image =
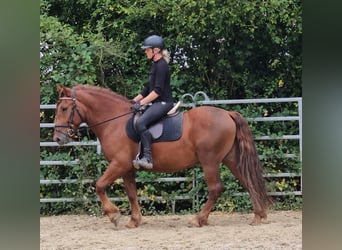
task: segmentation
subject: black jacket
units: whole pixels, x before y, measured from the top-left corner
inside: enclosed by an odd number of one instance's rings
[[[151,92],[154,90],[159,96],[158,98],[153,101],[153,103],[156,102],[173,102],[172,94],[171,90],[170,81],[170,71],[167,63],[164,58],[162,58],[156,62],[153,62],[151,67],[150,69],[148,81],[145,85],[143,89],[140,94],[144,97],[145,97]]]

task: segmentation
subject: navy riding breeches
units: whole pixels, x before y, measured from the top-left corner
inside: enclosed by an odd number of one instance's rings
[[[156,102],[151,105],[141,116],[137,121],[136,123],[136,127],[137,131],[139,134],[146,130],[147,130],[148,126],[156,122],[161,118],[166,115],[168,111],[172,109],[174,103],[170,102]]]

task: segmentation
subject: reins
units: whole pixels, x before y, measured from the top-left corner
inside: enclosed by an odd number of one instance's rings
[[[125,113],[121,115],[115,116],[117,117],[110,118],[101,122],[91,125],[86,126],[89,128],[92,128],[96,126],[100,125],[113,120],[117,119],[130,114],[134,112],[132,111]]]
[[[55,128],[61,127],[68,128],[70,128],[67,130],[67,134],[69,137],[73,137],[77,131],[78,131],[82,128],[78,128],[76,131],[74,128],[74,124],[73,124],[75,109],[81,120],[80,124],[81,123],[84,122],[84,119],[77,107],[76,104],[76,100],[75,91],[76,90],[72,89],[72,96],[70,97],[62,97],[58,99],[63,100],[70,100],[73,102],[72,105],[72,111],[68,121],[68,125],[59,125],[55,124]],[[92,125],[87,125],[86,129],[87,128],[92,128],[103,124],[108,122],[122,117],[130,114],[134,112],[132,111],[110,118],[105,120],[94,124]],[[58,132],[62,132],[63,133],[64,132],[60,131]]]

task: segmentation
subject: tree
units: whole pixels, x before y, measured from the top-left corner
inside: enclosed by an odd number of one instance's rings
[[[53,93],[54,86],[59,83],[70,85],[77,83],[88,83],[108,87],[130,98],[137,93],[146,80],[149,64],[140,47],[144,38],[151,34],[158,34],[164,37],[167,46],[171,53],[172,82],[176,98],[187,92],[193,93],[200,90],[205,91],[212,99],[301,96],[301,41],[302,37],[301,18],[301,2],[292,0],[274,1],[257,0],[253,1],[177,0],[140,1],[124,0],[119,1],[101,0],[54,1],[44,0],[41,4],[41,84],[42,103],[54,102]]]

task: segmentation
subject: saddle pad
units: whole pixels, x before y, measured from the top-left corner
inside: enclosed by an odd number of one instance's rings
[[[173,141],[177,140],[181,137],[182,133],[182,127],[183,113],[181,112],[179,113],[171,116],[167,116],[157,123],[149,127],[149,130],[159,130],[158,126],[162,126],[162,131],[161,135],[157,138],[153,138],[152,142],[162,142]],[[129,119],[126,125],[126,132],[129,138],[136,142],[140,142],[140,138],[139,136],[136,132],[133,123],[134,117],[134,113]],[[156,133],[152,131],[152,135]]]

